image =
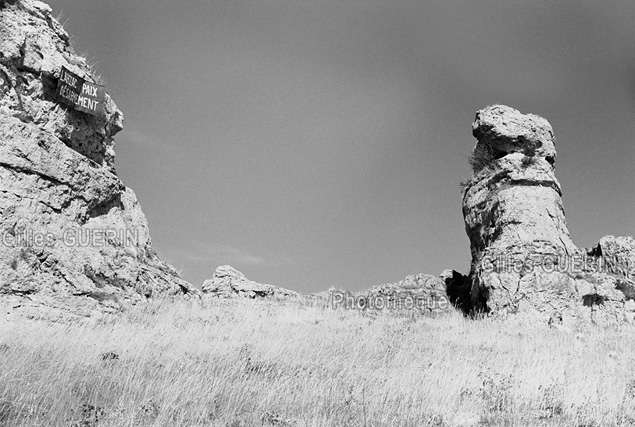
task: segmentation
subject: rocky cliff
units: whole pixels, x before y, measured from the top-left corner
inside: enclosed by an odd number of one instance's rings
[[[54,97],[62,66],[89,82],[95,82],[85,59],[75,54],[65,30],[51,15],[51,9],[42,2],[31,0],[0,0],[0,300],[14,310],[47,307],[82,315],[106,311],[117,311],[123,302],[133,303],[155,295],[196,293],[190,284],[180,279],[176,271],[158,258],[152,248],[148,225],[134,193],[121,182],[114,169],[114,136],[123,128],[123,115],[106,93],[102,115],[92,115],[62,106]]]
[[[573,323],[581,320],[602,323],[634,318],[628,302],[632,297],[635,249],[632,238],[604,237],[596,247],[588,250],[577,248],[572,242],[565,220],[561,187],[554,173],[556,155],[554,134],[551,126],[543,117],[522,113],[510,107],[496,105],[477,112],[472,133],[477,139],[470,162],[475,175],[465,184],[463,191],[463,211],[465,226],[471,245],[472,262],[469,277],[458,274],[445,278],[449,293],[462,294],[463,310],[474,312],[487,312],[504,316],[512,314],[553,323]],[[469,289],[469,302],[464,292]]]

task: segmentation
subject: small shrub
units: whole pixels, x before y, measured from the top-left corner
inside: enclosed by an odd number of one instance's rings
[[[261,420],[264,425],[267,425],[283,427],[293,426],[295,423],[290,419],[286,418],[280,414],[276,412],[270,411],[266,411],[263,415]]]
[[[490,164],[494,157],[493,150],[489,144],[483,144],[479,142],[474,149],[471,155],[468,159],[468,162],[472,168],[474,173],[477,173]]]
[[[464,193],[469,185],[470,185],[470,180],[468,179],[463,179],[459,184],[459,186],[461,193]]]
[[[524,168],[526,168],[535,164],[536,164],[538,159],[534,156],[529,156],[525,155],[522,160],[521,162],[521,166]]]
[[[489,411],[497,413],[502,412],[509,412],[513,405],[513,399],[512,390],[514,382],[511,374],[506,376],[495,373],[482,373],[479,375],[482,380],[482,386],[481,393],[483,401]]]
[[[140,419],[139,422],[154,422],[160,413],[160,408],[158,404],[152,400],[150,400],[140,406],[138,414],[137,414]]]
[[[553,384],[547,387],[539,386],[543,396],[540,408],[542,412],[541,418],[551,418],[555,416],[560,416],[564,414],[564,391],[562,385],[558,384]]]
[[[444,427],[448,426],[443,417],[443,416],[433,413],[431,414],[425,414],[424,417],[424,426],[433,427]]]
[[[105,362],[109,362],[119,360],[119,356],[117,353],[109,351],[109,352],[102,353],[100,356],[100,359]]]
[[[88,404],[83,404],[75,413],[74,418],[68,425],[72,427],[93,427],[97,426],[100,419],[104,417],[105,413],[104,409],[101,407]]]
[[[635,379],[631,379],[631,380],[627,382],[626,387],[625,394],[625,398],[627,398],[631,400],[635,400]]]

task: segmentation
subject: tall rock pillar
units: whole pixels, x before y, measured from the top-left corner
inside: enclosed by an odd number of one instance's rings
[[[597,301],[588,295],[601,295],[602,307],[607,308],[612,304],[615,313],[624,302],[623,295],[615,290],[615,281],[604,276],[600,279],[589,278],[592,273],[582,252],[573,243],[567,228],[559,183],[554,174],[556,155],[554,132],[545,118],[530,114],[523,114],[508,106],[494,105],[477,112],[473,127],[473,134],[477,139],[470,162],[475,175],[465,185],[463,195],[463,212],[466,230],[470,240],[472,260],[468,281],[471,285],[472,310],[503,315],[512,313],[531,314],[548,321],[568,316],[577,317],[583,313],[578,308],[593,304],[584,301]]]

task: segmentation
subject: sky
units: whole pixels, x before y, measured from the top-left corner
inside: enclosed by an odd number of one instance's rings
[[[107,89],[125,116],[124,130],[116,136],[116,170],[123,183],[134,190],[149,223],[153,244],[161,258],[176,266],[184,279],[199,287],[221,265],[230,264],[253,280],[308,293],[335,287],[355,291],[420,273],[437,274],[448,268],[468,273],[470,261],[469,242],[464,229],[459,183],[472,175],[467,160],[475,141],[470,132],[476,111],[496,102],[545,117],[555,129],[557,151],[556,174],[562,186],[567,221],[574,243],[581,247],[593,246],[603,235],[635,235],[635,3],[630,0],[587,1],[327,0],[110,0],[48,0],[55,16],[60,16],[77,52],[85,55],[107,82]]]

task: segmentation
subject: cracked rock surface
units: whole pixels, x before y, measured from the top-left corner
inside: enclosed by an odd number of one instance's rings
[[[153,251],[147,222],[134,193],[121,182],[114,169],[114,136],[123,128],[123,115],[107,94],[104,117],[93,116],[58,105],[53,98],[62,65],[88,81],[94,81],[85,59],[75,54],[64,29],[51,15],[51,8],[42,2],[31,0],[0,0],[0,307],[31,312],[36,316],[46,312],[84,316],[120,310],[123,303],[135,303],[156,295],[195,295],[197,290],[180,278],[174,268],[161,261]]]

